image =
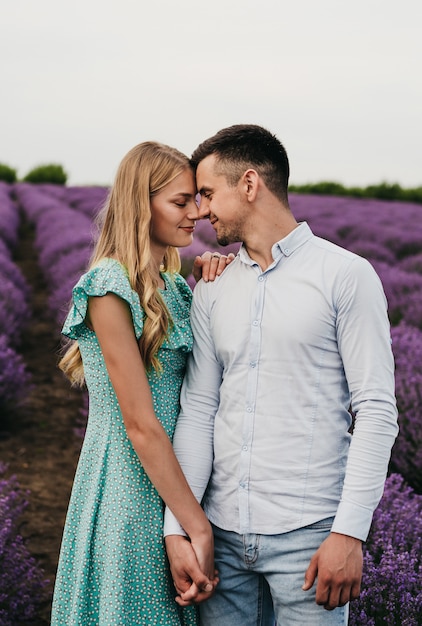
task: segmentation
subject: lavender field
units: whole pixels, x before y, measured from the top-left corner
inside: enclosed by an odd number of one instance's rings
[[[372,530],[364,551],[365,567],[362,596],[351,605],[351,626],[386,625],[414,626],[422,622],[422,204],[340,197],[291,194],[290,201],[294,214],[299,221],[306,220],[316,234],[366,257],[373,264],[383,283],[389,305],[394,356],[396,360],[396,393],[399,410],[400,433],[393,450],[384,496],[374,518]],[[72,287],[87,264],[95,231],[95,217],[108,191],[100,187],[68,187],[22,183],[8,184],[0,182],[0,426],[11,415],[19,421],[19,407],[30,411],[34,382],[34,373],[25,361],[23,346],[26,331],[35,321],[30,302],[34,286],[16,258],[23,230],[31,234],[37,262],[47,290],[47,305],[52,337],[58,337],[71,295]],[[19,519],[31,495],[20,489],[18,479],[8,473],[0,458],[0,625],[34,624],[47,622],[37,620],[41,598],[51,593],[52,583],[48,586],[41,568],[21,537]],[[205,221],[197,224],[195,243],[181,251],[184,274],[193,285],[190,270],[195,255],[216,247],[213,228]],[[77,411],[73,420],[76,440],[81,426],[81,414]],[[57,534],[62,534],[59,520]]]

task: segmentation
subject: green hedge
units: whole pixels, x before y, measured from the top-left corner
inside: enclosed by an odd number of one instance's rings
[[[8,183],[12,183],[16,182],[17,178],[17,175],[16,170],[5,164],[1,163],[0,164],[0,180],[4,181]]]
[[[41,165],[31,170],[23,179],[24,182],[35,183],[49,183],[63,185],[67,182],[67,174],[61,165],[55,164],[47,164],[45,165]]]
[[[384,182],[377,185],[372,185],[365,187],[346,187],[337,182],[331,181],[323,181],[323,182],[300,185],[289,185],[289,191],[304,194],[335,195],[338,196],[348,196],[360,198],[373,198],[385,200],[395,200],[422,203],[422,187],[406,189],[402,188],[398,183],[392,183],[392,184]]]

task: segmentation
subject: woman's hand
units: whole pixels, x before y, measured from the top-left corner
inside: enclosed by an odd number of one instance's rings
[[[166,547],[173,579],[173,583],[177,593],[176,602],[181,606],[187,606],[193,604],[197,604],[208,599],[213,594],[218,581],[217,572],[211,573],[213,565],[213,544],[212,540],[205,545],[205,550],[206,556],[202,570],[193,546],[187,537],[176,535],[170,535],[165,538]],[[207,577],[202,571],[208,569]],[[201,547],[198,552],[202,552]]]
[[[195,257],[192,273],[197,283],[202,278],[205,282],[214,281],[217,276],[221,275],[224,270],[234,259],[235,255],[232,253],[225,255],[215,252],[206,251],[200,256]]]

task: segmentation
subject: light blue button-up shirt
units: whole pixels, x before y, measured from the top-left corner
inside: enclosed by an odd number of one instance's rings
[[[202,500],[209,519],[219,527],[240,533],[277,534],[299,528],[330,516],[336,516],[332,530],[366,540],[373,513],[381,497],[392,446],[398,431],[394,384],[394,367],[386,302],[380,280],[367,260],[315,236],[304,222],[272,248],[273,262],[263,273],[244,248],[216,282],[199,282],[195,289],[191,317],[195,343],[181,394],[181,409],[174,440],[175,451],[197,499]],[[165,535],[181,532],[170,511],[166,512]],[[356,418],[353,437],[348,433],[351,425],[350,406]]]

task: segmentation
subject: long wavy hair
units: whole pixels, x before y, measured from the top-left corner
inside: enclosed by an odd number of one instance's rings
[[[120,163],[114,182],[104,206],[98,217],[100,232],[88,268],[92,268],[104,258],[109,257],[115,258],[126,268],[131,287],[139,294],[140,302],[145,314],[143,332],[139,341],[140,353],[146,369],[153,368],[159,372],[161,368],[157,356],[158,350],[165,338],[171,321],[168,311],[157,289],[158,285],[151,265],[150,234],[151,212],[150,198],[190,166],[189,158],[172,147],[156,142],[143,142],[130,150]],[[70,341],[65,347],[65,353],[58,365],[74,385],[82,386],[84,382],[84,374],[82,361],[77,341]],[[169,246],[163,260],[163,271],[174,272],[180,271],[180,257],[177,248]]]

